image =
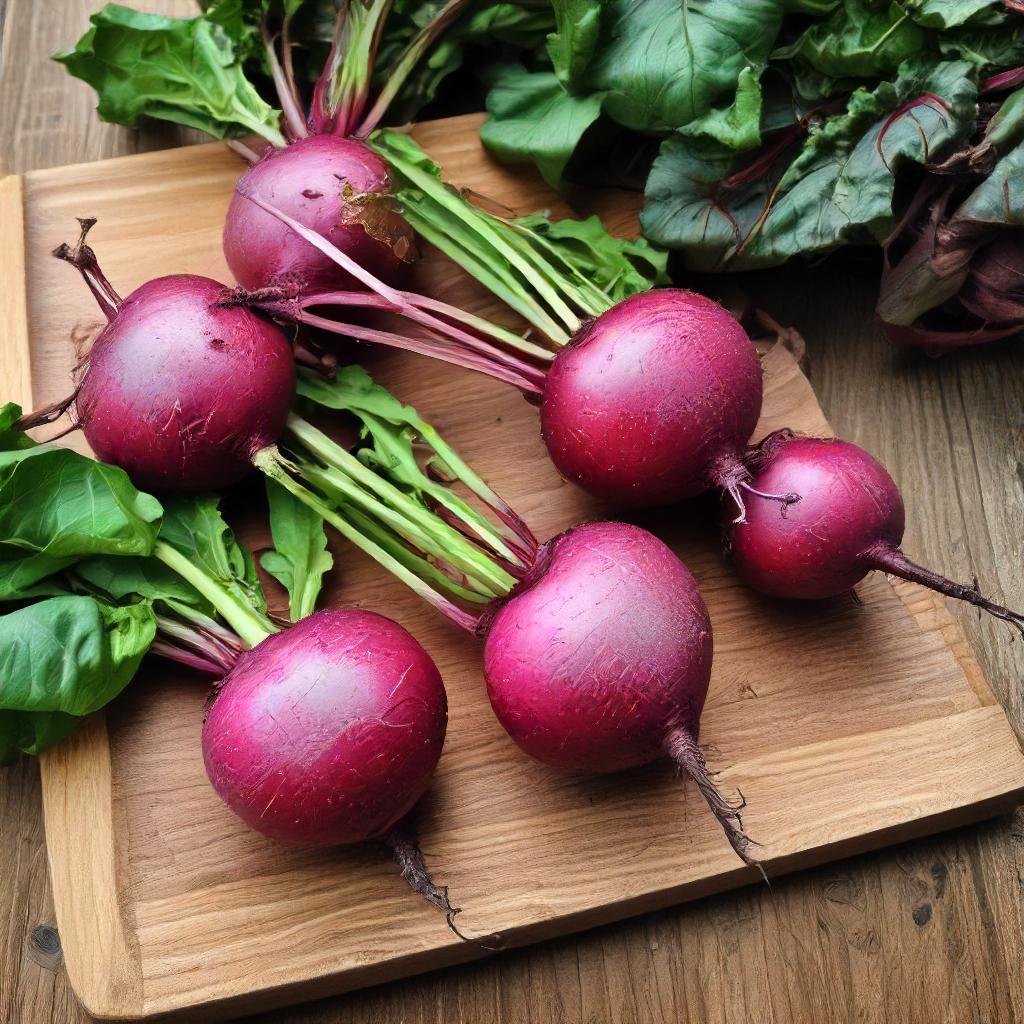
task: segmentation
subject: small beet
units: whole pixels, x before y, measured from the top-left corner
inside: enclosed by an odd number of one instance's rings
[[[730,525],[728,544],[735,569],[744,582],[760,592],[779,598],[812,599],[829,598],[849,591],[872,570],[880,570],[973,604],[1024,631],[1024,617],[985,598],[974,585],[958,584],[910,561],[900,548],[905,526],[904,504],[896,484],[885,468],[864,449],[843,440],[797,437],[784,431],[769,436],[752,454],[749,461],[754,474],[744,522]],[[759,491],[799,494],[799,501],[780,507],[775,501],[759,498]]]
[[[281,149],[272,148],[241,177],[224,222],[223,245],[228,265],[239,284],[248,289],[260,289],[284,282],[306,290],[362,287],[358,282],[280,222],[244,197],[251,196],[273,204],[320,234],[380,278],[394,283],[403,263],[395,248],[411,250],[412,233],[390,208],[378,210],[380,203],[388,204],[389,181],[386,163],[361,141],[327,134],[309,136]]]

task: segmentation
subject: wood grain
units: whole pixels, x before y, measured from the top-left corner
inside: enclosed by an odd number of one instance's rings
[[[730,1021],[1000,1022],[1024,1020],[1020,966],[1024,953],[1021,907],[1024,844],[1019,817],[907,844],[750,889],[505,955],[498,959],[272,1015],[275,1023],[477,1022]],[[906,493],[911,514],[906,543],[911,554],[966,579],[972,572],[1009,604],[1023,605],[1021,508],[1024,497],[1024,370],[1017,341],[932,362],[894,352],[871,322],[875,282],[829,266],[772,272],[744,283],[783,321],[797,324],[808,340],[811,379],[830,419],[844,436],[866,445],[884,459]],[[138,135],[95,121],[90,90],[45,61],[46,54],[76,38],[94,4],[89,0],[7,0],[0,79],[0,140],[11,172],[177,144],[178,130],[159,127]],[[4,773],[0,801],[0,1022],[69,1024],[83,1019],[52,944],[53,914],[45,865],[37,765],[26,759]],[[1024,645],[1009,643],[1001,628],[955,607],[951,612],[963,628],[1015,723],[1020,727]],[[153,4],[170,13],[188,11],[188,0]]]
[[[479,956],[479,950],[454,940],[431,909],[410,898],[378,850],[283,851],[247,830],[217,801],[206,781],[197,751],[204,690],[191,676],[152,667],[98,724],[42,759],[52,877],[70,976],[87,1006],[104,1016],[129,1017],[192,1008],[220,1015],[374,983]],[[746,822],[774,874],[981,816],[1015,801],[1024,786],[1024,759],[1000,709],[970,660],[973,686],[951,652],[943,631],[963,646],[940,604],[910,588],[916,619],[881,576],[864,583],[859,608],[847,599],[794,609],[766,601],[740,587],[718,555],[714,502],[644,516],[695,571],[710,608],[716,634],[716,663],[701,738],[724,786],[742,790],[749,800]],[[736,861],[692,786],[682,788],[663,765],[603,780],[557,775],[525,759],[497,727],[481,686],[478,648],[365,559],[341,546],[327,601],[384,608],[414,631],[442,668],[451,703],[449,739],[436,782],[420,815],[424,847],[439,874],[467,907],[466,928],[501,932],[509,945],[530,942],[743,884],[755,876]],[[218,144],[31,173],[25,176],[27,266],[34,399],[46,404],[63,394],[78,352],[70,340],[87,335],[98,321],[74,275],[48,254],[82,215],[99,217],[91,239],[115,288],[124,293],[168,268],[225,278],[219,231],[239,162]],[[539,441],[536,410],[503,385],[401,354],[366,353],[374,375],[419,409],[544,536],[611,511],[559,480]],[[483,157],[473,117],[417,128],[417,135],[453,179],[522,210],[564,207],[534,175],[497,168]],[[778,345],[765,356],[765,409],[757,436],[785,424],[810,433],[829,430],[812,391],[788,351]],[[476,311],[496,310],[495,301],[438,254],[427,251],[412,284]],[[635,233],[635,198],[604,196],[599,208],[607,223]],[[266,544],[265,522],[256,514],[241,529],[252,547]],[[169,208],[165,196],[182,180],[190,182],[188,204]],[[573,871],[579,850],[586,850],[587,871]],[[249,487],[238,500],[250,506],[259,490]]]

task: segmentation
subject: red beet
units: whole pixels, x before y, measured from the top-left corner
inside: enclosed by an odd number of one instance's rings
[[[322,845],[346,844],[385,836],[425,792],[441,753],[446,730],[447,704],[442,680],[431,658],[408,632],[384,616],[356,610],[320,611],[244,653],[219,687],[203,727],[203,757],[210,780],[220,797],[252,828],[280,842]]]
[[[276,206],[323,236],[381,279],[394,282],[402,264],[400,256],[412,251],[412,232],[388,204],[389,181],[386,163],[360,140],[327,134],[304,137],[281,149],[269,148],[263,158],[242,176],[237,189]],[[237,281],[245,288],[256,289],[284,282],[301,286],[305,290],[362,287],[349,275],[286,226],[235,191],[225,222],[222,242],[227,262]]]
[[[781,509],[776,502],[755,497],[748,499],[745,523],[732,523],[728,543],[736,571],[749,586],[774,597],[811,599],[832,597],[848,591],[872,570],[881,570],[977,606],[1024,630],[1024,617],[984,598],[976,586],[957,584],[910,561],[900,548],[905,522],[904,504],[895,483],[882,465],[859,446],[841,440],[795,437],[787,430],[770,436],[754,452],[749,462],[756,473],[752,484],[760,491],[799,493],[801,500]]]
[[[282,331],[265,318],[237,305],[224,305],[229,290],[214,280],[194,275],[174,275],[148,281],[122,300],[101,272],[94,253],[84,240],[94,221],[84,219],[82,236],[75,248],[63,244],[54,253],[79,269],[109,321],[93,345],[78,390],[64,401],[23,419],[25,428],[53,420],[74,404],[76,421],[98,458],[124,468],[137,486],[151,490],[189,492],[220,489],[237,481],[251,469],[253,456],[276,441],[284,427],[295,396],[294,358],[291,346]]]
[[[740,324],[716,302],[695,293],[679,289],[660,289],[630,296],[584,326],[568,346],[559,351],[548,372],[541,402],[542,432],[551,457],[562,474],[591,493],[621,503],[647,506],[664,504],[695,495],[713,486],[735,487],[743,475],[739,459],[757,423],[762,404],[762,375],[756,351]]]
[[[535,570],[500,607],[487,629],[485,673],[490,701],[505,730],[528,755],[557,768],[590,772],[612,772],[666,757],[676,762],[698,785],[740,857],[753,864],[737,810],[726,803],[713,785],[695,738],[708,689],[712,662],[712,630],[707,610],[692,575],[667,546],[651,534],[633,525],[607,522],[576,527],[546,544]]]
[[[213,280],[188,274],[150,280],[122,302],[94,345],[76,402],[77,416],[85,436],[97,457],[125,468],[137,486],[153,490],[196,491],[221,488],[235,482],[251,469],[253,454],[277,440],[295,396],[294,360],[287,339],[275,325],[247,310],[219,306],[226,288]]]

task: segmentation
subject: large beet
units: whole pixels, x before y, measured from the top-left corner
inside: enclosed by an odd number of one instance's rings
[[[668,757],[695,780],[740,857],[752,864],[737,808],[729,806],[714,787],[696,740],[712,666],[712,631],[707,609],[691,574],[667,546],[651,534],[633,525],[607,522],[578,526],[546,544],[534,573],[499,608],[488,628],[484,662],[489,697],[499,720],[516,743],[530,756],[560,769],[609,773]]]
[[[735,485],[738,460],[757,423],[762,403],[762,374],[757,354],[745,331],[731,314],[708,298],[682,289],[660,289],[630,296],[584,326],[568,346],[559,351],[548,372],[541,402],[542,431],[550,456],[562,474],[591,493],[616,502],[647,506],[667,503],[700,493],[710,487]]]
[[[193,491],[220,489],[240,479],[251,467],[253,454],[276,440],[284,425],[296,392],[292,350],[283,333],[266,319],[243,308],[221,306],[226,288],[210,278],[179,274],[149,281],[107,311],[110,321],[95,342],[76,402],[77,419],[96,456],[124,468],[139,487],[156,490]]]
[[[346,844],[384,836],[413,806],[426,789],[440,756],[446,731],[447,705],[441,678],[431,658],[406,630],[381,615],[351,609],[318,612],[268,639],[242,656],[217,690],[203,727],[203,754],[208,775],[219,796],[252,828],[280,842],[322,845]]]

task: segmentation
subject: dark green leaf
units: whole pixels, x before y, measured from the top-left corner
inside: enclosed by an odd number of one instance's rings
[[[548,48],[555,72],[564,86],[571,91],[583,87],[588,66],[596,48],[601,25],[602,0],[552,0],[556,21],[556,32],[548,36]]]
[[[617,122],[633,130],[666,132],[683,126],[734,95],[740,73],[746,67],[766,64],[781,23],[782,12],[779,0],[688,0],[608,0],[603,11],[601,42],[589,65],[588,83],[595,92],[605,92],[604,111]]]
[[[773,60],[791,59],[804,62],[820,72],[834,78],[845,77],[872,78],[892,74],[903,60],[919,54],[926,44],[926,33],[897,2],[876,4],[870,0],[846,0],[831,15],[810,27],[791,45],[775,51],[772,55]]]
[[[327,547],[327,539],[322,518],[278,484],[267,477],[266,484],[274,549],[264,553],[261,558],[262,567],[281,583],[289,593],[289,613],[293,622],[312,614],[322,587],[323,576],[332,568],[333,559]]]
[[[568,93],[553,72],[531,73],[521,66],[513,65],[500,69],[487,99],[487,107],[491,116],[481,130],[481,139],[498,159],[509,163],[533,161],[545,180],[554,188],[562,188],[565,168],[582,135],[600,115],[602,99],[601,93],[579,96]]]
[[[9,599],[84,556],[105,553],[120,555],[147,554],[152,550],[163,509],[155,498],[134,488],[124,470],[98,462],[57,445],[37,445],[12,426],[21,410],[8,404],[0,415],[0,600]]]
[[[641,220],[646,234],[658,243],[685,250],[688,264],[702,270],[743,269],[781,264],[792,255],[829,249],[850,240],[869,240],[885,233],[891,225],[894,172],[903,162],[938,159],[955,144],[964,142],[973,128],[976,92],[967,63],[950,62],[934,66],[927,60],[905,63],[895,84],[883,83],[873,91],[859,90],[852,95],[844,113],[829,118],[810,132],[798,151],[788,150],[758,174],[742,175],[740,163],[725,148],[708,143],[699,151],[680,138],[665,141],[648,183],[647,201]],[[943,105],[930,100],[906,110],[881,133],[888,113],[927,93],[943,97]]]
[[[121,692],[134,675],[140,661],[155,637],[155,616],[147,604],[114,607],[85,596],[54,597],[0,616],[0,761],[10,760],[17,748],[35,754],[70,731],[76,720],[101,708]]]
[[[903,8],[919,24],[926,27],[943,29],[964,25],[978,26],[999,24],[1005,19],[1006,9],[1000,0],[901,0]]]
[[[139,12],[110,3],[91,18],[92,27],[72,49],[61,51],[54,58],[95,89],[99,98],[98,111],[102,119],[135,128],[143,117],[162,119],[196,128],[219,138],[257,133],[277,145],[285,144],[279,128],[280,112],[265,103],[247,79],[227,27],[206,17],[170,18]],[[234,31],[242,22],[226,16],[225,23]],[[240,45],[250,46],[239,36]]]
[[[196,567],[230,593],[235,600],[262,615],[266,610],[265,598],[260,587],[254,563],[247,550],[237,543],[233,533],[220,512],[217,496],[203,496],[197,498],[177,500],[167,505],[159,537],[187,557]]]
[[[723,108],[713,108],[680,128],[680,134],[692,137],[706,136],[733,150],[740,151],[755,148],[761,141],[762,95],[759,79],[762,69],[747,67],[740,72],[734,99],[730,106]]]

